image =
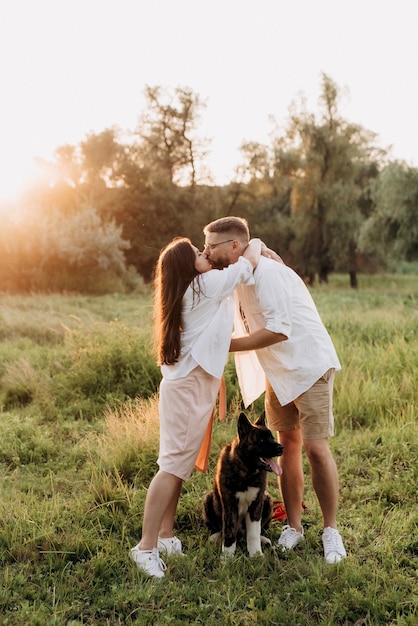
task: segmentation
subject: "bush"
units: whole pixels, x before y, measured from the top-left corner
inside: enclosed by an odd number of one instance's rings
[[[99,294],[126,290],[122,277],[127,273],[126,266],[125,252],[130,246],[129,242],[122,238],[122,227],[116,225],[115,221],[104,222],[94,208],[88,207],[65,216],[57,210],[31,220],[27,218],[20,223],[6,223],[0,237],[0,291],[73,291]],[[133,282],[132,270],[129,270],[128,284]]]

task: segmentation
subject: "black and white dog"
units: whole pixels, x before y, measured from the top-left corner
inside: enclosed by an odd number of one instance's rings
[[[268,529],[272,515],[272,499],[266,491],[267,472],[272,471],[277,475],[281,475],[281,469],[273,458],[281,455],[284,449],[274,438],[272,433],[265,425],[265,413],[263,412],[253,425],[242,412],[238,419],[238,432],[233,441],[225,445],[220,453],[215,472],[213,490],[205,496],[203,504],[203,518],[214,539],[220,537],[222,541],[222,552],[225,557],[235,554],[237,537],[245,532],[248,553],[251,557],[262,553],[261,542],[271,544],[266,537],[262,536],[262,532]]]

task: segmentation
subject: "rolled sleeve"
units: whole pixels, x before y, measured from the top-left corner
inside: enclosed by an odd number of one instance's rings
[[[271,332],[286,335],[284,336],[289,337],[291,332],[291,325],[284,323],[277,315],[270,317],[265,317],[265,328]]]

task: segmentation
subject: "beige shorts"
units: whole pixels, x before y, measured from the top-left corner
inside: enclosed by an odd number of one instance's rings
[[[163,379],[160,384],[159,401],[160,429],[160,447],[158,463],[161,470],[174,475],[184,480],[190,478],[201,445],[215,404],[220,385],[220,380],[207,373],[202,367],[198,366],[184,378],[172,380]]]
[[[281,406],[268,380],[266,382],[265,406],[269,429],[277,431],[289,431],[301,428],[303,440],[312,440],[326,438],[334,435],[334,418],[332,410],[332,400],[335,371],[332,367],[323,376],[306,391],[293,401],[286,405]]]

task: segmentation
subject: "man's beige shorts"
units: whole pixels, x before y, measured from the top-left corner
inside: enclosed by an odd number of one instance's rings
[[[163,379],[160,384],[159,403],[160,427],[160,448],[158,462],[160,469],[184,480],[190,478],[201,445],[215,404],[220,385],[220,380],[207,373],[202,367],[198,366],[184,378],[172,380]]]
[[[269,429],[277,431],[289,431],[301,428],[303,440],[312,440],[326,438],[334,435],[334,419],[332,409],[333,386],[335,373],[335,369],[330,369],[315,383],[305,392],[289,404],[281,406],[268,380],[266,382],[265,406]]]

